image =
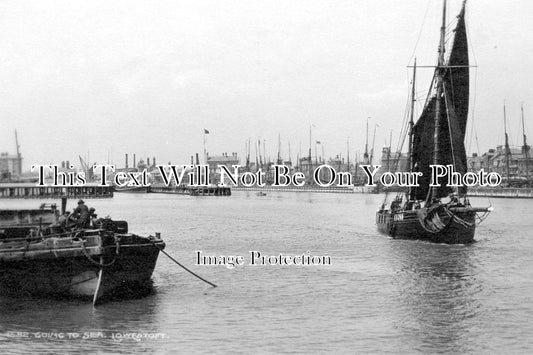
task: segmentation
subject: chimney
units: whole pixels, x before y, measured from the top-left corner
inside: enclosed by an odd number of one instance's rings
[[[136,155],[134,152],[133,159],[133,168],[136,168]]]
[[[151,158],[147,157],[147,166],[150,167],[150,159]]]
[[[156,159],[157,158],[153,157],[153,164],[155,167],[156,163]]]
[[[128,169],[128,155],[126,152],[125,157],[125,168]]]

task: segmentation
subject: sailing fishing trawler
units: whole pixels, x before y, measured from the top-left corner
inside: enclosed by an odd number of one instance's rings
[[[440,243],[471,243],[474,239],[476,222],[483,220],[490,212],[491,208],[480,208],[471,206],[465,186],[458,187],[446,186],[445,179],[439,184],[430,185],[432,165],[452,165],[455,171],[465,175],[467,170],[466,155],[464,143],[469,103],[469,65],[467,35],[465,23],[465,0],[458,16],[450,52],[446,60],[445,58],[446,0],[443,1],[443,23],[441,28],[438,55],[438,63],[435,69],[431,87],[422,113],[415,125],[413,118],[415,96],[416,60],[414,66],[409,127],[409,168],[411,172],[421,172],[419,185],[397,194],[387,209],[385,201],[376,214],[376,221],[379,231],[398,239],[420,239]]]

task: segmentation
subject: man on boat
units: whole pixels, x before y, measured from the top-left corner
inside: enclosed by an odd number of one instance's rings
[[[97,223],[97,219],[98,219],[97,215],[95,212],[95,208],[93,207],[92,206],[89,210],[90,225],[92,228],[96,228]]]
[[[90,215],[89,208],[85,205],[84,201],[80,199],[78,202],[78,207],[73,211],[73,215],[76,219],[76,226],[79,228],[88,228],[90,225]]]

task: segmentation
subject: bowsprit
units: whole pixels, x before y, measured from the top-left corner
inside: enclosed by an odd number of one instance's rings
[[[441,178],[446,178],[446,185],[449,187],[459,187],[468,186],[466,187],[480,186],[484,187],[486,186],[495,187],[500,185],[502,180],[501,176],[495,172],[485,172],[483,168],[476,172],[467,172],[462,174],[454,170],[453,165],[430,165],[431,171],[431,182],[430,186],[441,186]]]

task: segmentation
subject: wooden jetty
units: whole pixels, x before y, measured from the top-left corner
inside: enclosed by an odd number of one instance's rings
[[[113,186],[101,186],[93,184],[92,185],[60,187],[46,186],[37,186],[32,183],[0,183],[0,198],[13,199],[61,199],[61,211],[62,215],[66,211],[67,199],[77,199],[82,198],[86,199],[103,198],[112,198],[114,190]]]
[[[470,188],[467,195],[474,197],[483,197],[506,198],[526,198],[533,199],[533,188],[523,188],[501,187],[479,187],[477,188]]]
[[[327,187],[309,186],[297,187],[293,186],[283,187],[275,187],[271,186],[259,187],[244,187],[241,186],[237,187],[233,187],[234,190],[245,191],[257,191],[280,192],[303,192],[326,193],[342,193],[346,194],[359,193],[365,194],[376,193],[375,187],[369,186],[362,186],[340,187]]]
[[[227,187],[213,186],[201,187],[175,186],[153,185],[149,187],[148,193],[157,193],[176,194],[196,196],[231,196],[231,188]]]
[[[81,186],[56,187],[48,186],[37,186],[33,183],[2,183],[0,186],[0,198],[13,198],[17,199],[24,198],[33,198],[37,199],[52,198],[109,198],[113,197],[114,188],[110,186],[89,185]]]

